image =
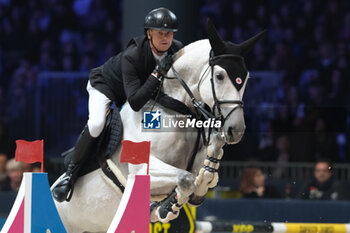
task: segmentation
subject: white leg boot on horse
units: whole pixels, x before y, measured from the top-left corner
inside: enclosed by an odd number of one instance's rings
[[[193,192],[195,187],[194,184],[194,178],[192,174],[183,172],[185,173],[179,174],[178,180],[178,185],[173,193],[160,203],[158,208],[155,210],[155,214],[157,217],[157,221],[164,223],[166,223],[178,217],[180,210],[184,204],[188,202],[190,196]]]
[[[151,155],[150,160],[151,191],[151,200],[155,201],[155,202],[151,204],[152,211],[151,212],[151,221],[153,222],[160,221],[166,223],[178,217],[179,211],[182,207],[189,199],[189,197],[193,192],[195,188],[194,183],[194,178],[191,173],[181,169],[175,167],[165,163]],[[135,170],[135,165],[129,165],[129,172],[131,167]],[[165,199],[157,203],[160,199]],[[156,197],[159,196],[159,199]]]

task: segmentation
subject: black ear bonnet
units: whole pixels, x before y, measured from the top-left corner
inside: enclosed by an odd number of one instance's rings
[[[266,30],[263,31],[251,38],[238,45],[231,42],[227,42],[222,40],[218,34],[216,29],[214,25],[210,19],[208,19],[207,29],[208,31],[208,36],[212,49],[210,53],[210,58],[209,62],[210,66],[218,65],[224,69],[227,73],[231,81],[238,91],[242,88],[246,80],[248,71],[247,71],[244,60],[244,56],[249,52],[260,39],[266,34]]]

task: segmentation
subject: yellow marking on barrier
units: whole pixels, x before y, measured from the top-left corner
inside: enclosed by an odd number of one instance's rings
[[[250,224],[233,224],[232,227],[233,231],[232,229],[232,232],[250,232],[254,231],[254,226]]]
[[[169,223],[163,223],[157,222],[152,225],[151,223],[150,226],[150,233],[159,233],[163,231],[163,233],[168,233],[169,228],[170,230],[171,224]]]
[[[184,204],[186,205],[183,205],[183,208],[185,212],[187,217],[190,224],[190,228],[189,233],[194,233],[195,228],[194,223],[194,219],[193,214],[192,216],[188,205]]]
[[[345,224],[337,224],[317,223],[285,223],[285,224],[287,228],[286,233],[346,233],[347,230]]]
[[[186,204],[186,205],[189,209],[192,217],[194,219],[196,219],[196,207]]]
[[[178,222],[173,224],[171,223],[173,222],[167,223],[155,222],[157,223],[150,223],[150,233],[169,233],[169,231],[173,232],[173,229],[176,228],[177,224],[179,224]],[[195,224],[196,208],[185,204],[183,207],[189,226],[189,230],[188,233],[194,233],[195,231]],[[169,229],[173,226],[175,226],[171,229]]]
[[[208,190],[207,195],[206,193],[206,198],[215,198],[215,194],[214,190]]]

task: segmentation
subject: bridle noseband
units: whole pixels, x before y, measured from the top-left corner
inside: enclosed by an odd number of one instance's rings
[[[226,120],[235,110],[239,108],[243,108],[244,102],[241,100],[219,100],[217,97],[215,88],[214,75],[214,61],[220,59],[243,59],[243,57],[238,55],[230,54],[226,54],[214,56],[214,54],[212,50],[211,49],[209,61],[209,65],[211,69],[211,77],[210,82],[211,80],[212,93],[214,100],[214,104],[212,108],[212,113],[213,111],[215,115],[215,111],[216,109],[219,115],[215,118],[219,118],[222,122],[222,126],[223,126]],[[224,117],[221,110],[221,105],[224,104],[235,104],[235,105],[228,114]]]

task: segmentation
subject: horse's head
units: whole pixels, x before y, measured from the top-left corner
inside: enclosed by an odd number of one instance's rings
[[[245,54],[262,38],[265,33],[265,31],[240,44],[235,44],[223,41],[218,34],[212,22],[208,19],[208,36],[210,44],[212,48],[210,55],[209,64],[210,68],[203,72],[199,91],[202,99],[207,105],[212,106],[212,110],[215,114],[216,117],[221,118],[223,124],[221,129],[224,133],[226,142],[231,144],[239,142],[243,135],[245,130],[245,124],[243,110],[243,102],[242,100],[247,81],[249,77],[249,73],[246,68],[244,60]]]

